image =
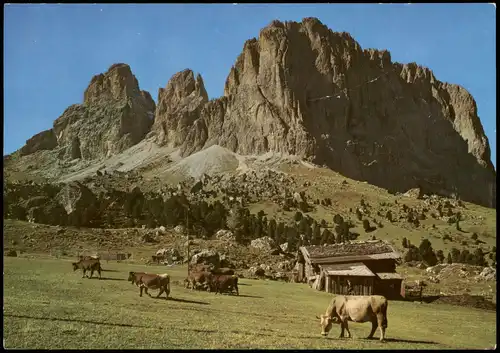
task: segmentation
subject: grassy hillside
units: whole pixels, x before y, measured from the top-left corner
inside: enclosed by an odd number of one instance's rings
[[[328,338],[321,337],[319,324],[314,316],[325,311],[332,295],[311,290],[306,285],[267,281],[241,280],[240,297],[185,290],[180,284],[185,275],[185,268],[148,267],[114,263],[104,264],[103,280],[81,279],[81,272],[73,273],[69,260],[26,258],[4,258],[4,347],[9,348],[67,349],[130,348],[259,348],[388,349],[420,349],[485,348],[492,347],[496,341],[496,313],[439,304],[423,304],[390,301],[388,315],[387,343],[363,339],[369,334],[370,324],[349,324],[354,339],[338,339],[340,328],[335,326]],[[174,282],[170,300],[139,297],[138,288],[125,280],[130,270],[145,270],[151,272],[169,272]]]

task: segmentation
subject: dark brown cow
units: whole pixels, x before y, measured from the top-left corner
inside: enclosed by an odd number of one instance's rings
[[[92,256],[84,255],[80,255],[79,258],[79,260],[100,260],[100,257],[98,256]]]
[[[153,274],[134,272],[129,272],[129,276],[128,280],[135,284],[139,286],[140,290],[140,297],[142,297],[143,288],[147,295],[151,297],[147,289],[159,289],[160,291],[156,297],[158,298],[165,291],[167,299],[170,293],[170,276],[167,274]]]
[[[100,263],[98,259],[88,259],[86,260],[81,260],[77,262],[72,262],[73,270],[75,271],[78,269],[82,269],[83,274],[82,277],[83,279],[85,276],[86,271],[91,271],[90,277],[87,278],[92,278],[94,271],[97,271],[99,275],[99,279],[101,279],[101,273],[102,269]]]
[[[232,293],[233,290],[235,290],[237,295],[239,295],[238,284],[238,277],[234,275],[213,275],[210,285],[210,291],[215,292],[215,294],[220,293],[227,292]]]
[[[207,285],[209,289],[210,288],[210,284],[213,276],[210,272],[206,271],[190,271],[188,278],[184,281],[186,287],[189,286],[192,290],[197,289],[198,285],[199,286]]]
[[[235,275],[234,270],[233,270],[229,268],[217,268],[219,269],[214,269],[210,271],[212,274],[217,275]]]

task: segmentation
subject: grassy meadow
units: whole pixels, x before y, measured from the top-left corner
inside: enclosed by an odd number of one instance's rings
[[[332,295],[315,291],[303,284],[240,279],[240,296],[191,291],[182,287],[181,282],[186,273],[186,267],[159,267],[110,262],[103,262],[103,280],[81,278],[81,271],[73,273],[69,260],[45,258],[4,258],[4,348],[59,349],[80,349],[211,348],[286,348],[341,349],[418,349],[491,348],[496,342],[496,313],[492,312],[439,304],[425,304],[391,301],[388,310],[387,342],[381,343],[377,332],[374,340],[365,339],[370,330],[370,324],[349,323],[353,339],[339,339],[340,327],[335,325],[328,338],[321,337],[319,323],[315,316],[324,312]],[[170,299],[152,299],[145,295],[141,298],[137,287],[126,281],[128,271],[134,270],[171,274],[173,283]],[[158,291],[150,291],[155,296]]]

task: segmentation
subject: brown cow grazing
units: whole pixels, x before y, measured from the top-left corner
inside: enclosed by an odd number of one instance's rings
[[[227,292],[232,293],[233,289],[235,290],[237,295],[239,295],[238,284],[238,277],[234,275],[213,275],[212,280],[210,284],[210,291],[215,291],[215,294],[220,293]]]
[[[185,283],[186,287],[188,286],[193,290],[197,289],[200,286],[206,286],[210,289],[210,284],[212,280],[213,275],[209,272],[205,271],[190,271],[189,275],[187,279],[185,279]]]
[[[145,272],[134,272],[130,271],[129,273],[128,282],[129,280],[132,284],[136,284],[136,286],[139,286],[139,281],[142,276],[146,274]]]
[[[316,318],[321,320],[320,322],[322,330],[321,333],[323,336],[327,336],[332,327],[332,323],[341,324],[341,330],[340,338],[344,337],[344,329],[347,330],[348,337],[352,337],[348,327],[348,321],[363,323],[364,322],[372,322],[372,330],[367,338],[372,338],[378,325],[381,334],[380,341],[384,341],[385,337],[385,330],[388,325],[387,316],[388,300],[383,296],[376,295],[366,296],[348,296],[338,295],[333,298],[325,314],[320,317],[316,316]]]
[[[233,270],[229,268],[217,268],[219,269],[214,269],[210,271],[212,274],[219,275],[235,275],[234,270]]]
[[[159,289],[160,291],[156,297],[158,298],[165,291],[167,299],[170,293],[170,276],[167,274],[153,274],[134,272],[129,272],[129,280],[134,284],[138,285],[140,289],[140,297],[142,297],[143,288],[147,295],[151,297],[147,289]]]
[[[100,260],[100,257],[95,255],[91,256],[85,255],[80,255],[79,258],[79,260]]]
[[[82,278],[86,277],[85,276],[86,271],[91,271],[90,277],[87,278],[92,278],[94,271],[97,271],[99,275],[99,279],[101,279],[101,273],[102,269],[100,263],[98,259],[88,259],[86,260],[81,260],[77,262],[72,262],[73,270],[75,271],[80,268],[80,270],[81,268],[83,273]]]

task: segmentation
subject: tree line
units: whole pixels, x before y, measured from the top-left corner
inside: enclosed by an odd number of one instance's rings
[[[408,250],[404,257],[404,262],[419,261],[425,261],[429,266],[433,266],[439,263],[446,263],[450,264],[455,263],[462,263],[479,266],[488,266],[488,263],[485,257],[488,255],[489,259],[496,263],[496,247],[494,246],[489,253],[484,253],[481,248],[477,248],[472,252],[466,249],[461,251],[454,246],[445,258],[443,250],[433,250],[431,242],[427,239],[423,239],[418,247],[410,243],[410,241],[403,237],[402,246]]]

